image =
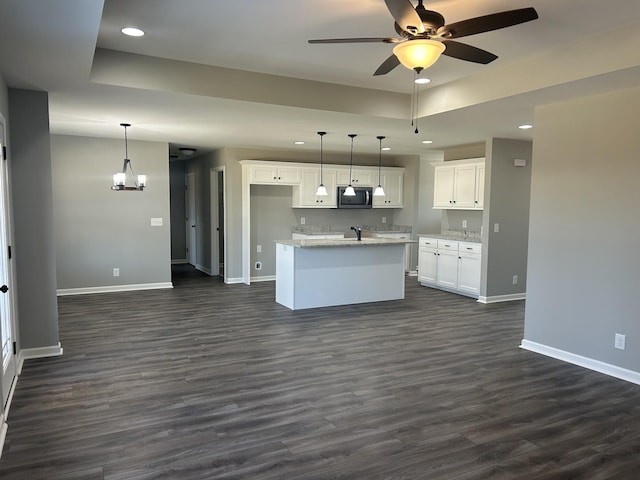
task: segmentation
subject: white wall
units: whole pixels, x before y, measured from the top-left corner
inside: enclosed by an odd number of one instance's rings
[[[640,204],[638,138],[640,119],[640,88],[634,88],[542,107],[536,110],[532,177],[526,313],[524,336],[526,340],[640,373],[640,323],[638,319],[638,274],[640,267],[638,244],[640,233],[637,210]],[[626,335],[626,351],[614,350],[614,336],[616,332]]]

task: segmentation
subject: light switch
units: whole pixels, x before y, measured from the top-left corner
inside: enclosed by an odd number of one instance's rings
[[[162,226],[163,224],[163,218],[151,218],[151,226]]]

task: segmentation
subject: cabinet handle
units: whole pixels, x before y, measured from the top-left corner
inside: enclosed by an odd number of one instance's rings
[[[467,250],[471,250],[474,248],[470,247],[466,247]]]

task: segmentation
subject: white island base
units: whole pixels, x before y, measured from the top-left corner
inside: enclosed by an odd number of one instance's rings
[[[404,269],[405,241],[377,239],[364,239],[360,242],[345,239],[345,240],[296,240],[276,242],[276,302],[293,310],[329,306],[404,299],[405,288]]]

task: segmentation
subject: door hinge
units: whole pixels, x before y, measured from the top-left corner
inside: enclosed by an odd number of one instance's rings
[[[12,249],[10,245],[8,247],[8,259],[11,259],[12,257]]]
[[[14,341],[13,344],[13,354],[16,355],[17,353],[17,342]]]

